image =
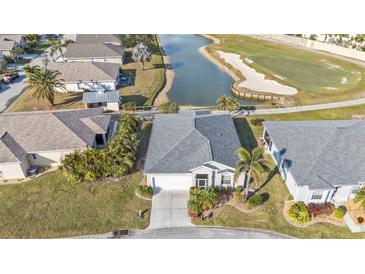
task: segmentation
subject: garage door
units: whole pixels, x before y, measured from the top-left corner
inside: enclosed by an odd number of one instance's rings
[[[179,174],[175,175],[157,175],[155,176],[151,175],[151,184],[153,188],[157,188],[174,190],[183,189],[188,189],[191,187],[192,183],[192,179],[191,174]]]

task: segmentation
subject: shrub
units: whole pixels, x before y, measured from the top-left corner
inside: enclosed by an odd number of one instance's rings
[[[341,207],[335,208],[334,214],[335,212],[335,217],[340,219],[343,218],[346,213],[347,210],[346,209],[344,206],[339,206]]]
[[[317,216],[324,215],[328,216],[332,214],[334,210],[334,205],[330,203],[323,203],[321,204],[312,203],[308,204],[308,210],[311,216],[315,217]]]
[[[122,106],[123,109],[127,111],[131,111],[135,109],[134,108],[137,106],[136,102],[130,101],[131,102],[124,103]]]
[[[143,196],[151,197],[153,193],[152,187],[151,186],[143,185],[139,185],[137,188],[137,192]]]
[[[263,196],[261,195],[255,195],[251,196],[247,201],[247,204],[249,208],[253,208],[258,206],[262,204],[263,200]]]
[[[242,190],[241,186],[237,186],[236,189],[236,194],[240,194],[242,191]]]
[[[161,104],[160,108],[163,113],[177,113],[179,111],[179,107],[176,103],[172,102],[167,102],[162,104]]]
[[[357,220],[358,223],[361,224],[364,222],[364,218],[362,217],[358,217]]]
[[[294,204],[293,204],[288,211],[288,215],[289,219],[297,223],[302,224],[309,222],[311,219],[310,214],[307,207],[304,203],[305,202],[298,202]]]

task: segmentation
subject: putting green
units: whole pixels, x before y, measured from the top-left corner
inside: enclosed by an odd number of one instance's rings
[[[294,96],[298,104],[307,104],[323,102],[339,101],[349,99],[365,96],[365,72],[364,68],[352,63],[333,57],[288,46],[239,35],[215,35],[223,41],[218,45],[209,45],[208,50],[220,50],[239,54],[244,62],[258,71],[263,73],[269,78],[298,89],[298,94]]]

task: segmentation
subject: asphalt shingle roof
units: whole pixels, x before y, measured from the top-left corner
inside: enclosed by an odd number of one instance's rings
[[[84,92],[82,102],[85,103],[102,103],[115,102],[119,102],[120,98],[120,95],[118,91],[107,91],[103,92]]]
[[[124,54],[124,48],[120,45],[100,43],[73,43],[68,46],[65,53],[65,57],[73,59],[84,58],[104,58],[119,57],[121,58]]]
[[[332,189],[337,186],[354,185],[365,180],[365,121],[353,120],[343,120],[339,121],[293,121],[285,122],[273,121],[263,122],[264,126],[270,135],[273,142],[282,155],[284,160],[290,163],[289,169],[297,184],[301,186],[307,186],[311,189]]]
[[[215,161],[228,166],[233,167],[238,158],[234,151],[241,146],[231,116],[226,114],[210,114],[210,112],[188,111],[182,111],[178,114],[163,114],[155,116],[144,169],[144,173],[187,173],[192,169],[200,166],[210,161]]]
[[[49,63],[47,68],[51,70],[57,71],[61,73],[60,77],[67,83],[73,83],[81,81],[115,81],[119,73],[120,68],[120,64],[115,63],[97,62],[67,62],[63,63]]]
[[[76,43],[120,43],[121,42],[117,34],[77,34],[76,37]]]
[[[8,113],[0,114],[0,162],[13,162],[17,159],[20,159],[24,153],[59,150],[79,149],[93,144],[96,132],[95,133],[96,124],[98,128],[98,132],[102,131],[106,132],[108,128],[110,119],[110,115],[103,115],[103,111],[100,109],[88,109],[53,111],[44,111],[24,112]],[[82,118],[90,118],[95,125],[90,126],[90,123],[84,122]]]

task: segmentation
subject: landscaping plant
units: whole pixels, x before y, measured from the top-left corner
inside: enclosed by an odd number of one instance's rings
[[[247,201],[247,205],[249,208],[253,208],[258,206],[262,204],[263,200],[263,196],[261,195],[254,195],[250,197]]]
[[[237,99],[224,95],[220,97],[219,97],[217,101],[217,108],[218,110],[227,111],[231,111],[239,109],[240,105]]]
[[[304,202],[300,201],[292,205],[288,211],[288,218],[294,222],[301,224],[304,224],[310,221],[311,219],[311,217],[307,207]]]
[[[356,203],[360,202],[363,208],[364,207],[365,209],[365,188],[360,189],[357,193],[355,199],[354,197],[354,202]]]
[[[107,148],[101,149],[89,148],[83,151],[76,151],[65,156],[62,160],[62,168],[65,172],[67,177],[71,182],[90,181],[94,181],[98,179],[103,179],[109,177],[120,177],[131,173],[133,169],[136,157],[138,141],[137,136],[138,119],[135,116],[127,114],[122,116],[119,122],[119,128],[117,133],[111,138],[113,138]]]
[[[336,218],[340,219],[343,218],[347,211],[345,207],[343,206],[339,206],[341,207],[335,208],[334,213]]]
[[[358,217],[357,220],[358,223],[361,224],[364,222],[364,218],[362,217]]]
[[[177,113],[179,111],[179,107],[176,103],[172,102],[167,102],[165,103],[164,103],[160,106],[163,113]]]
[[[334,205],[330,203],[323,203],[319,204],[315,203],[311,203],[309,204],[308,205],[308,210],[311,216],[315,217],[319,216],[324,215],[328,216],[332,214],[334,210]]]
[[[191,188],[190,191],[190,197],[188,201],[188,207],[190,216],[195,217],[199,216],[204,210],[208,210],[214,208],[214,207],[219,201],[219,193],[215,188],[203,189],[195,188]]]
[[[139,185],[137,188],[137,192],[141,195],[147,197],[152,197],[153,191],[151,186],[143,185]]]

